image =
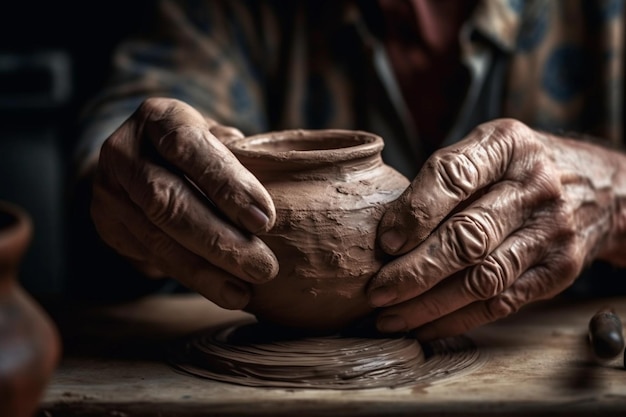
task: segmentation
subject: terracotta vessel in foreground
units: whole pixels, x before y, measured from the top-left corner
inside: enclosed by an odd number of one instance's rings
[[[22,209],[11,204],[0,202],[0,416],[15,417],[31,417],[36,413],[45,388],[59,360],[61,344],[57,329],[44,311],[25,291],[19,284],[17,277],[19,264],[30,242],[32,231],[31,219]]]
[[[366,299],[365,290],[368,280],[382,267],[384,255],[376,245],[377,225],[386,205],[396,199],[409,184],[408,179],[384,163],[380,155],[384,145],[381,137],[363,131],[333,130],[288,130],[247,137],[230,143],[229,147],[238,158],[264,185],[273,199],[277,213],[277,220],[272,230],[259,236],[273,251],[278,258],[280,271],[276,279],[255,287],[252,299],[246,310],[256,315],[259,321],[320,333],[331,333],[349,325],[372,311]]]

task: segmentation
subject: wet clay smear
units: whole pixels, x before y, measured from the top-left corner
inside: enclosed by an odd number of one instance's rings
[[[352,389],[391,388],[428,383],[473,369],[481,362],[478,350],[470,339],[464,336],[440,340],[423,348],[416,339],[408,337],[348,337],[341,335],[314,337],[284,336],[268,330],[257,323],[232,325],[217,330],[201,332],[191,336],[173,350],[171,362],[174,367],[188,374],[217,381],[255,387],[299,389]]]

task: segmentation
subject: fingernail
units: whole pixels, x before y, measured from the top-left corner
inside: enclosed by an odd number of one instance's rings
[[[383,249],[389,253],[394,253],[403,247],[406,241],[406,236],[402,233],[396,229],[390,229],[382,234],[380,238],[381,245],[383,246]]]
[[[269,221],[269,217],[262,211],[254,205],[250,205],[242,211],[239,217],[239,220],[247,230],[253,233],[259,232],[265,228]]]
[[[377,327],[379,331],[388,333],[399,332],[408,330],[407,324],[403,318],[394,314],[389,316],[381,316],[377,321]]]
[[[381,307],[386,305],[393,301],[397,298],[397,293],[396,289],[389,286],[382,286],[369,291],[369,300],[371,305],[375,307]]]
[[[222,298],[226,303],[225,308],[238,309],[244,308],[248,304],[250,297],[250,292],[245,288],[232,282],[226,281],[222,287],[220,294]]]

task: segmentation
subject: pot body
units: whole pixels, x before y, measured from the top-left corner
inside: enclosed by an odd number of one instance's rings
[[[55,326],[44,310],[39,305],[20,285],[17,277],[19,264],[30,242],[32,231],[30,218],[22,209],[8,203],[0,202],[0,416],[29,417],[35,415],[45,388],[55,369],[60,356],[61,344],[59,335]]]
[[[340,130],[287,130],[248,137],[230,144],[231,149],[245,167],[255,174],[271,195],[276,209],[277,221],[271,231],[258,235],[274,252],[279,262],[279,275],[270,282],[255,286],[252,300],[246,309],[260,320],[283,326],[323,333],[334,332],[367,315],[371,310],[365,295],[365,288],[369,280],[382,266],[385,256],[377,246],[376,235],[378,223],[387,205],[396,199],[409,185],[408,179],[384,163],[381,157],[383,139],[367,132]]]

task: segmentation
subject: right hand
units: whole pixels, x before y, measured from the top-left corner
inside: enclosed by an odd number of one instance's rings
[[[105,242],[152,277],[171,277],[224,308],[235,309],[245,308],[250,298],[250,283],[262,283],[274,278],[278,271],[278,262],[271,250],[254,234],[271,228],[275,220],[275,208],[268,192],[225,146],[223,141],[242,136],[239,131],[205,118],[191,106],[174,99],[150,98],[106,140],[101,149],[93,186],[91,214],[98,233]]]

